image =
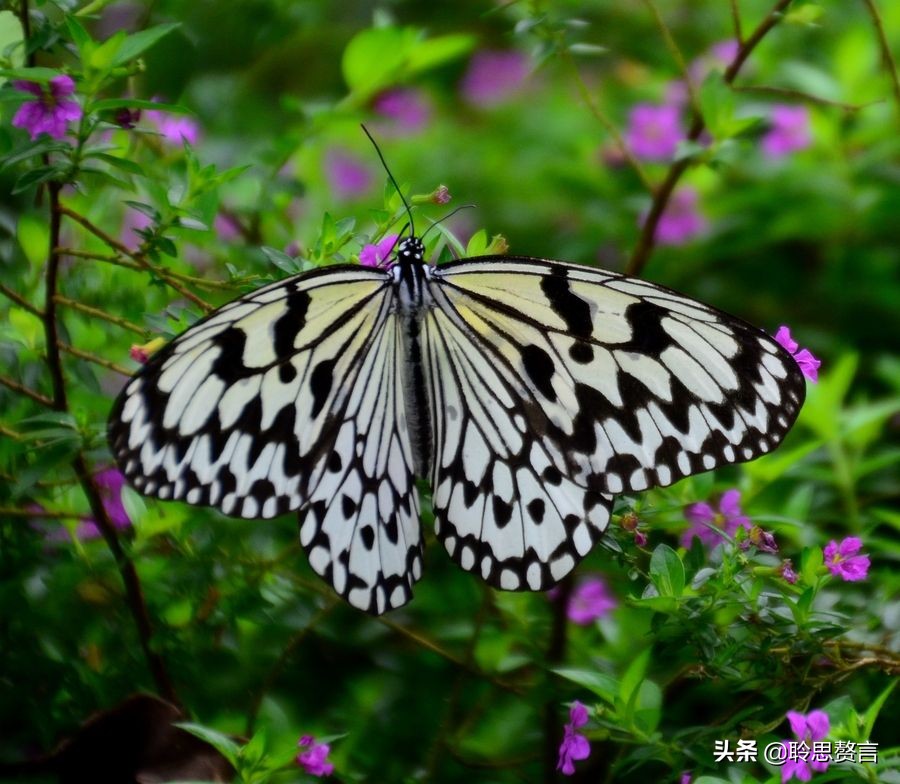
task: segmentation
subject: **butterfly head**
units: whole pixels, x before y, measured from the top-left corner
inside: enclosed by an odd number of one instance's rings
[[[411,236],[402,240],[397,247],[397,261],[402,265],[408,265],[421,264],[424,262],[425,248],[423,243],[417,236]]]

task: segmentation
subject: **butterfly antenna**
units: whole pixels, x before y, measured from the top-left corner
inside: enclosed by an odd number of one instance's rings
[[[360,124],[362,129],[372,144],[391,182],[394,186],[405,208],[409,218],[409,223],[413,236],[415,236],[415,231],[413,217],[411,209],[402,192],[397,182],[387,164],[379,146],[364,124]]]
[[[466,204],[458,207],[445,216],[434,222],[428,227],[420,239],[424,240],[428,233],[433,229],[445,221],[449,219],[464,209],[473,208],[477,206],[473,204]]]

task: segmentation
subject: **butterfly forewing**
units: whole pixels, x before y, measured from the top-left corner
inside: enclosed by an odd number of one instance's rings
[[[534,259],[486,257],[448,264],[434,273],[446,300],[482,345],[481,351],[503,367],[522,400],[543,412],[548,427],[542,434],[544,448],[564,460],[563,474],[582,486],[597,482],[604,493],[616,494],[670,484],[685,476],[724,464],[749,460],[773,449],[794,422],[805,395],[805,381],[793,358],[762,331],[714,309],[659,286],[592,268]]]

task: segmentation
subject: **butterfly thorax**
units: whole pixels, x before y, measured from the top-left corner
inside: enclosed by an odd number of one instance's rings
[[[402,320],[403,351],[404,360],[401,373],[407,426],[413,453],[413,463],[416,476],[427,477],[433,439],[430,428],[430,416],[422,364],[421,324],[424,310],[430,297],[427,286],[428,268],[424,259],[424,245],[419,238],[412,236],[401,241],[398,246],[393,272],[399,305],[399,316]]]

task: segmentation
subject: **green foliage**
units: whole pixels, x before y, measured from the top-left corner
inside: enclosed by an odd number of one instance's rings
[[[823,709],[831,721],[829,740],[880,743],[879,762],[835,764],[815,781],[900,781],[896,735],[900,537],[897,425],[900,404],[898,232],[898,105],[877,30],[894,49],[900,33],[900,6],[882,2],[877,27],[865,4],[792,3],[776,16],[762,0],[737,2],[744,40],[770,22],[732,83],[710,49],[733,33],[728,3],[695,2],[685,14],[670,4],[641,4],[579,3],[535,2],[475,6],[400,2],[374,13],[366,3],[190,3],[172,0],[123,25],[115,4],[20,3],[0,13],[0,717],[0,767],[75,736],[87,717],[143,690],[181,701],[187,730],[227,761],[244,784],[311,779],[296,762],[301,735],[329,745],[337,779],[348,781],[553,780],[567,703],[587,704],[592,755],[576,767],[586,781],[677,781],[689,769],[695,782],[778,782],[779,768],[759,762],[713,762],[715,740],[755,739],[760,748],[791,736],[784,714]],[[408,215],[358,125],[362,121],[376,136],[422,232],[460,204],[476,203],[427,233],[429,258],[513,252],[635,270],[773,331],[783,323],[824,362],[793,432],[774,454],[619,501],[610,533],[579,568],[579,581],[600,573],[619,604],[586,626],[567,619],[565,598],[495,592],[453,566],[430,534],[430,499],[423,484],[428,566],[411,605],[384,618],[367,617],[342,604],[305,563],[293,517],[241,522],[198,507],[150,500],[95,478],[111,462],[104,435],[111,400],[142,353],[150,354],[213,308],[260,284],[324,265],[357,262],[363,248],[403,229]],[[619,144],[637,104],[665,105],[685,78],[682,62],[695,81],[679,102],[681,132],[669,155],[628,157]],[[653,242],[643,260],[635,250],[650,204],[674,170],[677,195],[691,189],[706,228],[677,243]],[[60,139],[13,126],[12,119],[33,96],[12,84],[26,79],[46,89],[63,73],[73,78],[81,115]],[[681,543],[687,505],[717,500],[734,487],[755,528],[740,528],[714,549]],[[823,546],[857,536],[872,563],[865,581],[844,582],[826,565]],[[784,154],[765,153],[779,105],[808,108],[808,138]],[[478,93],[477,54],[513,51],[501,90]],[[125,520],[98,531],[98,507]],[[406,114],[392,115],[383,102],[398,91]]]

